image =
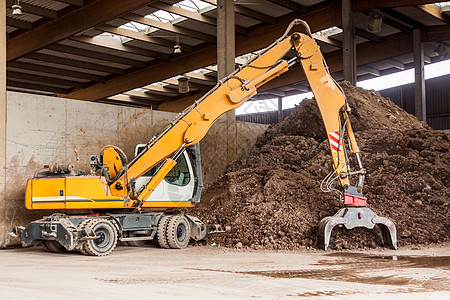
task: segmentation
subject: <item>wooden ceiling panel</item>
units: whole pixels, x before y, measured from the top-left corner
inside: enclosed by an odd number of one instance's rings
[[[81,8],[69,14],[63,16],[53,21],[40,26],[32,31],[23,34],[12,39],[7,42],[7,62],[21,57],[67,38],[82,31],[103,23],[119,15],[127,13],[140,7],[157,1],[141,0],[126,1],[118,0],[98,0],[87,6]],[[85,5],[82,0],[69,0],[72,1],[81,1],[79,4]]]
[[[132,1],[114,0],[66,0],[44,1],[23,2],[23,16],[12,16],[10,8],[15,0],[5,0],[8,7],[7,30],[10,38],[7,43],[8,79],[14,88],[32,89],[42,85],[42,90],[61,94],[66,97],[94,101],[117,101],[123,105],[153,107],[162,106],[165,101],[182,103],[210,89],[217,81],[217,72],[205,74],[192,71],[209,65],[213,71],[216,60],[216,0],[203,0],[212,5],[199,11],[192,11],[168,4],[176,1],[136,0]],[[393,60],[390,64],[380,68],[371,59],[394,59],[400,50],[395,47],[405,48],[401,45],[392,45],[392,36],[404,38],[410,35],[413,27],[421,27],[423,41],[432,43],[428,48],[433,48],[436,42],[450,40],[449,17],[430,5],[431,1],[409,0],[354,0],[356,31],[359,51],[363,51],[364,55],[373,55],[368,63],[359,68],[359,74],[382,75],[385,70],[404,69],[406,64],[400,59]],[[262,1],[240,0],[235,2],[236,30],[236,55],[247,54],[265,47],[281,36],[289,23],[295,18],[305,19],[314,31],[341,25],[341,10],[339,1],[326,0],[266,0]],[[330,68],[339,72],[342,57],[339,53],[342,46],[339,34],[331,37],[315,35],[319,44],[329,60]],[[283,77],[283,81],[277,79],[262,88],[266,90],[272,87],[277,90],[269,92],[272,96],[300,91],[297,80]],[[367,32],[368,12],[374,8],[382,9],[385,14],[381,33]],[[178,92],[178,81],[173,78],[177,75],[188,76],[193,93],[181,96]],[[159,10],[165,10],[177,17],[168,23],[164,18],[159,21],[146,16]],[[380,51],[374,55],[365,50],[366,45],[378,45],[371,47]],[[178,43],[181,47],[182,54],[174,54],[174,46]],[[166,86],[151,84],[160,81],[165,82]],[[136,28],[128,25],[130,21],[137,23]],[[291,82],[293,86],[279,88]],[[405,57],[411,54],[402,52]],[[150,104],[144,100],[155,101]],[[358,52],[358,64],[361,56]]]

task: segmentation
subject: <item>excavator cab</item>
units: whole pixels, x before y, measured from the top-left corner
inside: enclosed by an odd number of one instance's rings
[[[199,146],[197,144],[186,149],[179,157],[176,161],[176,165],[173,167],[156,188],[145,200],[145,202],[175,201],[179,202],[186,201],[198,202],[200,200],[196,196],[199,185],[202,182],[201,177],[201,164],[195,161],[200,159],[199,154]],[[154,176],[158,171],[162,164],[161,162],[136,180],[135,187],[136,191],[142,190]],[[136,156],[145,149],[146,144],[137,144],[135,152]]]

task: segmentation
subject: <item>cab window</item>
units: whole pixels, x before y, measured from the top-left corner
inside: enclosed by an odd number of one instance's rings
[[[165,180],[169,183],[180,186],[183,186],[188,184],[190,180],[190,175],[188,167],[187,162],[184,155],[182,155],[177,159],[177,163],[171,171],[166,175]],[[163,162],[161,162],[146,173],[142,176],[153,177],[161,166]]]
[[[188,167],[186,159],[184,155],[181,155],[177,160],[177,164],[169,172],[164,179],[168,182],[175,185],[182,186],[186,185],[188,184],[190,180],[190,176]]]

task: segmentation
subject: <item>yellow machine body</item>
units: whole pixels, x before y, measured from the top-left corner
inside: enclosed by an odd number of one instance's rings
[[[109,188],[104,178],[97,176],[75,176],[77,177],[54,178],[46,178],[30,179],[27,184],[26,198],[25,201],[27,209],[79,209],[123,208],[123,197],[112,196],[109,191]]]
[[[126,208],[125,202],[123,197],[112,196],[108,186],[104,177],[94,176],[76,176],[78,177],[56,178],[47,178],[29,179],[26,186],[25,201],[26,208],[31,210],[54,209],[117,209]],[[153,201],[144,203],[143,208],[161,208],[184,207],[192,207],[195,203],[184,201]],[[132,207],[133,199],[129,205]]]

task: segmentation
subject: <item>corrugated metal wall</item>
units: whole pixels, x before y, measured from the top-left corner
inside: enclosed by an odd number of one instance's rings
[[[441,130],[446,129],[450,129],[450,74],[432,79],[426,80],[426,98],[427,122],[432,128]],[[414,84],[409,84],[399,87],[397,87],[380,91],[380,94],[385,97],[389,97],[392,101],[404,109],[409,113],[414,114]]]
[[[450,75],[446,75],[437,78],[426,80],[427,122],[432,128],[440,130],[446,129],[450,129]],[[414,84],[409,84],[404,86],[387,89],[379,92],[384,97],[388,97],[396,104],[404,109],[409,113],[414,114]],[[262,124],[270,124],[278,122],[278,111],[273,111],[269,112],[240,115],[236,116],[238,120]],[[286,117],[295,109],[289,109],[283,110],[283,116]]]
[[[236,117],[238,121],[242,121],[255,123],[264,124],[269,124],[278,123],[278,111],[269,111],[271,112],[256,113],[241,115],[237,115]],[[283,110],[283,119],[287,117],[294,109],[295,108],[291,108],[289,109]]]

